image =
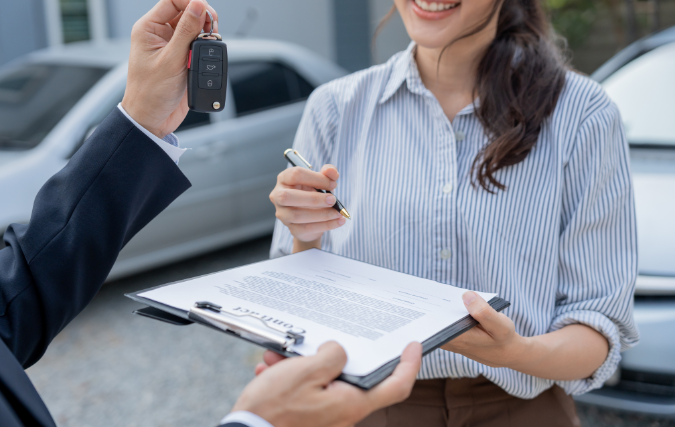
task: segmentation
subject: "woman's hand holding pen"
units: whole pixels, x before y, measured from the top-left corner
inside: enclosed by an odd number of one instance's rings
[[[510,368],[537,377],[560,381],[564,381],[588,378],[602,365],[607,356],[609,348],[605,337],[590,327],[580,324],[569,325],[555,331],[532,337],[523,337],[516,332],[513,321],[505,315],[494,310],[487,302],[474,292],[468,290],[463,296],[464,303],[472,317],[479,322],[477,326],[442,346],[442,349],[460,354],[488,366]]]
[[[346,220],[340,213],[333,208],[337,198],[331,194],[320,193],[315,189],[330,190],[336,189],[339,173],[333,165],[325,165],[320,172],[316,172],[298,167],[287,169],[278,175],[277,184],[270,195],[270,199],[276,208],[276,216],[283,224],[287,226],[294,237],[294,253],[314,247],[319,248],[321,239],[324,232],[337,228],[345,224]]]

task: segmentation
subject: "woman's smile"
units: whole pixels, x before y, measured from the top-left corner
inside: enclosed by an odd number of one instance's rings
[[[413,5],[412,7],[414,11],[420,18],[430,20],[438,20],[443,19],[455,12],[457,8],[462,4],[458,1],[449,1],[445,0],[429,2],[422,0],[412,0]]]

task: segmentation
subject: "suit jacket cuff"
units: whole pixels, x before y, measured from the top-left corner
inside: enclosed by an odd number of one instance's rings
[[[161,139],[147,130],[133,119],[125,110],[120,103],[118,106],[119,109],[129,121],[155,143],[177,164],[182,155],[186,150],[179,147],[177,137],[173,134],[168,135],[163,139]]]

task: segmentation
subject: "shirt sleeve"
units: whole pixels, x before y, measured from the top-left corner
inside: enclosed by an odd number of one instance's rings
[[[339,117],[335,101],[330,91],[330,85],[325,85],[318,88],[310,95],[295,137],[293,148],[299,151],[306,160],[317,170],[330,161],[337,132],[337,125]],[[293,245],[293,237],[287,227],[277,219],[275,225],[270,254],[270,259],[291,254]]]
[[[229,423],[237,423],[245,425],[249,427],[274,427],[274,426],[259,416],[249,412],[243,411],[238,411],[228,414],[220,423],[221,427],[225,427]]]
[[[590,102],[589,112],[581,124],[575,141],[568,156],[562,193],[561,239],[560,238],[557,302],[550,331],[558,330],[570,324],[584,324],[601,333],[609,342],[609,352],[605,361],[589,379],[555,382],[569,394],[581,394],[600,387],[616,370],[621,359],[620,352],[637,344],[639,337],[633,318],[633,302],[635,282],[637,277],[637,241],[634,197],[629,166],[629,150],[618,109],[600,89],[598,94]]]
[[[161,139],[147,130],[133,119],[124,109],[121,104],[117,104],[119,109],[125,116],[129,120],[142,132],[154,142],[177,164],[181,156],[186,150],[179,147],[178,139],[173,133],[168,135],[163,139]]]

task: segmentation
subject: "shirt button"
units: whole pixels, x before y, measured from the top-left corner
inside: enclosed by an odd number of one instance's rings
[[[465,133],[461,131],[457,131],[456,133],[455,131],[455,136],[457,141],[463,141],[465,138]]]
[[[451,256],[451,251],[447,249],[445,249],[441,251],[441,258],[445,260],[449,259]]]
[[[449,194],[452,190],[452,184],[448,183],[449,184],[444,185],[442,189],[443,192],[447,194],[448,192]]]

